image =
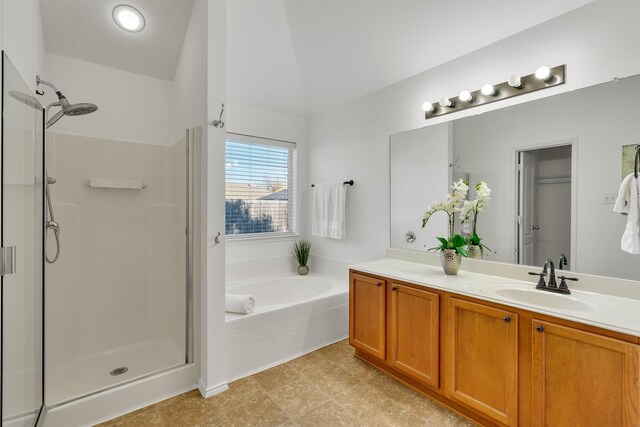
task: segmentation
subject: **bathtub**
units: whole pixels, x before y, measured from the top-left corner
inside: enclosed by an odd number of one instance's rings
[[[231,381],[271,367],[339,340],[348,336],[348,281],[315,274],[304,276],[286,276],[247,280],[227,284],[226,292],[234,294],[253,295],[255,300],[254,312],[246,315],[230,313],[226,313],[226,328],[225,332],[227,379]]]

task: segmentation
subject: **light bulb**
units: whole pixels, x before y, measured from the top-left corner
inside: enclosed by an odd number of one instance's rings
[[[444,97],[442,98],[441,98],[439,102],[441,106],[446,107],[451,107],[453,106],[453,102],[448,98]]]
[[[546,81],[550,80],[552,76],[550,68],[546,66],[540,66],[535,72],[535,77],[539,79],[539,80]]]
[[[481,89],[481,93],[486,96],[492,96],[496,94],[496,91],[493,85],[489,84],[484,84]]]
[[[458,97],[460,101],[467,102],[473,102],[474,98],[473,97],[469,91],[463,90],[465,91],[460,92],[460,93]]]
[[[432,112],[435,110],[435,106],[432,103],[428,102],[424,102],[422,106],[423,110],[426,112]]]
[[[113,10],[113,18],[117,25],[123,29],[130,32],[139,32],[145,27],[145,20],[142,14],[136,9],[127,5],[118,5]]]
[[[516,88],[521,88],[522,86],[522,82],[521,77],[515,74],[511,76],[510,76],[508,80],[508,83],[511,87]]]

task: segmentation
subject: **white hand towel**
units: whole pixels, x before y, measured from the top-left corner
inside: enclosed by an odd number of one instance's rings
[[[621,240],[621,248],[622,250],[632,254],[640,254],[640,184],[638,179],[633,176],[632,177],[629,182],[629,191],[628,214],[626,227]]]
[[[313,190],[312,229],[312,235],[322,237],[327,237],[335,239],[344,239],[346,236],[345,221],[346,223],[346,189],[344,184],[340,183],[329,183],[327,184],[317,184]]]
[[[614,205],[613,211],[619,213],[629,213],[630,191],[630,182],[633,177],[634,179],[634,174],[630,174],[624,178],[620,187],[618,196]]]
[[[248,314],[252,313],[254,309],[255,303],[254,297],[251,295],[245,295],[225,294],[225,311],[233,313]]]

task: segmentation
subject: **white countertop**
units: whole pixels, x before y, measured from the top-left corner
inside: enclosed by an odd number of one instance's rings
[[[446,276],[440,267],[389,258],[350,265],[350,269],[437,289],[560,318],[640,337],[640,300],[571,289],[571,295],[558,294],[534,289],[538,278],[532,276],[531,283],[508,278],[464,271],[460,270],[457,276]],[[570,290],[572,282],[568,282]]]

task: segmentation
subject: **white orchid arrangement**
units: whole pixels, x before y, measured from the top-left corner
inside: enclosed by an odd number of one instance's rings
[[[494,252],[485,245],[481,243],[482,238],[479,237],[477,233],[477,226],[479,213],[489,206],[491,195],[491,191],[486,182],[480,181],[476,186],[476,199],[472,201],[464,201],[463,205],[460,211],[460,219],[462,223],[468,222],[470,219],[472,222],[472,235],[467,239],[467,243],[471,245],[477,245],[484,249]]]
[[[430,208],[425,213],[422,219],[422,228],[424,228],[433,214],[440,211],[444,212],[448,215],[449,227],[448,238],[441,237],[437,237],[441,245],[430,249],[442,251],[446,249],[453,249],[458,253],[466,257],[467,253],[464,247],[466,241],[460,234],[454,234],[455,220],[455,216],[457,212],[461,212],[465,202],[469,187],[462,179],[453,183],[452,190],[447,196],[446,200],[434,202]]]

